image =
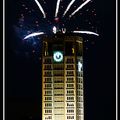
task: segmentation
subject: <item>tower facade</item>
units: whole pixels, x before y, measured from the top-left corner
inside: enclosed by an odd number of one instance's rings
[[[43,42],[42,63],[42,120],[84,120],[84,105],[83,76],[83,41],[81,37],[77,36],[69,36],[61,35],[59,36],[57,35],[53,37],[48,37],[44,38]]]

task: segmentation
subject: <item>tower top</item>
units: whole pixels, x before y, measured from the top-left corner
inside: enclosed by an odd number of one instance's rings
[[[47,41],[52,42],[58,42],[56,41],[61,42],[67,41],[72,42],[76,42],[74,41],[81,43],[79,42],[83,41],[83,38],[79,36],[77,36],[73,34],[66,34],[56,33],[56,34],[52,36],[48,36],[43,38],[43,42]]]

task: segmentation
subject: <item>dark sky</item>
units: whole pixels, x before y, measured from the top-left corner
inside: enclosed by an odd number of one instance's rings
[[[95,37],[84,36],[85,39],[95,39],[95,44],[92,46],[90,42],[84,44],[89,48],[87,51],[85,46],[84,49],[84,74],[85,96],[85,120],[111,120],[115,119],[115,79],[116,81],[115,74],[115,40],[116,42],[115,33],[115,0],[95,0],[93,4],[97,14],[97,19],[96,17],[93,23],[93,26],[98,29],[100,36],[99,38]],[[20,0],[6,0],[6,45],[5,43],[6,51],[6,108],[6,120],[14,119],[12,120],[35,119],[41,119],[41,62],[39,59],[40,55],[38,55],[40,52],[32,54],[33,49],[37,50],[33,45],[23,44],[15,31],[13,26],[18,24],[18,20],[21,8],[20,7]],[[78,24],[81,18],[79,15],[76,19],[74,24]],[[55,4],[55,0],[53,0],[53,4],[49,1],[46,0],[47,3],[53,5]],[[86,23],[81,27],[87,28]],[[99,20],[99,24],[96,23],[95,20]],[[52,10],[49,12],[52,16]],[[91,18],[89,15],[87,19]],[[26,21],[30,24],[29,20]],[[85,18],[84,14],[82,18]],[[50,8],[48,6],[48,11]],[[52,18],[49,19],[52,21]],[[53,7],[50,9],[54,9]],[[65,5],[67,4],[62,4]]]

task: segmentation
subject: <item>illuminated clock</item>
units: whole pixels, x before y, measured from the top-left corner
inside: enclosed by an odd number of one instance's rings
[[[59,62],[63,61],[63,53],[60,51],[56,51],[55,53],[54,51],[53,58],[55,62]]]

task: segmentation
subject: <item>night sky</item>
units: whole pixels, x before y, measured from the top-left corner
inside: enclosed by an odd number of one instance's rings
[[[42,35],[40,38],[36,37],[31,38],[26,40],[23,40],[25,36],[29,34],[37,31],[41,32],[41,31],[45,32],[49,36],[53,35],[52,31],[52,27],[56,26],[60,29],[64,26],[68,32],[75,30],[84,30],[96,32],[100,35],[99,36],[89,35],[84,35],[76,34],[84,37],[84,67],[85,107],[85,120],[111,120],[115,119],[115,80],[116,82],[115,73],[115,44],[116,40],[115,35],[115,0],[92,0],[70,19],[69,20],[69,15],[81,4],[82,4],[84,0],[77,0],[73,5],[64,18],[62,16],[70,0],[62,0],[59,11],[57,20],[54,16],[56,5],[57,0],[39,0],[39,1],[44,9],[47,17],[48,18],[44,19],[42,14],[38,7],[33,0],[6,0],[6,35],[5,33],[6,41],[5,45],[6,49],[6,111],[6,120],[28,120],[32,119],[41,120],[41,59]]]

